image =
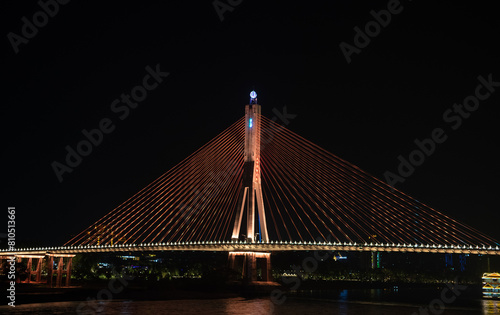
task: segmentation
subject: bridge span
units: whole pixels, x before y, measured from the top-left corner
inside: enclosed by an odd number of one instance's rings
[[[242,268],[242,277],[255,282],[257,265],[266,271],[264,279],[270,279],[271,253],[287,251],[328,251],[500,255],[499,242],[479,230],[434,209],[298,135],[262,115],[256,92],[251,91],[249,104],[245,105],[245,115],[207,143],[60,247],[39,247],[0,251],[0,263],[27,260],[28,281],[40,282],[43,265],[47,264],[49,286],[57,274],[56,286],[61,286],[64,278],[68,287],[71,276],[72,259],[76,254],[95,253],[166,252],[191,251],[228,252],[229,266],[234,270]]]
[[[351,243],[319,242],[289,242],[285,241],[262,243],[258,243],[227,241],[192,242],[141,244],[92,245],[84,246],[69,246],[19,249],[15,251],[0,250],[0,256],[41,255],[59,255],[68,254],[73,255],[87,253],[98,253],[160,251],[202,251],[237,252],[270,252],[293,251],[327,251],[388,252],[417,253],[454,254],[489,255],[500,255],[500,248],[489,246],[454,245],[395,244]]]

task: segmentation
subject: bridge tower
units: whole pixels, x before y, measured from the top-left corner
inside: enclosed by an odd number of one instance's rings
[[[246,230],[245,239],[247,243],[264,242],[269,242],[261,184],[260,154],[261,132],[261,107],[257,102],[257,93],[253,90],[250,94],[250,103],[245,106],[245,144],[243,178],[243,186],[240,195],[234,225],[232,236],[232,240],[238,241],[240,235],[244,212],[246,211]],[[229,252],[229,263],[231,268],[236,270],[238,260],[243,263],[242,274],[243,278],[251,282],[257,281],[257,266],[261,266],[261,276],[263,281],[271,281],[271,275],[270,253],[242,252]],[[258,223],[258,232],[255,231],[256,227],[256,220]],[[257,211],[257,219],[255,215]]]
[[[250,104],[245,106],[245,144],[244,159],[243,184],[243,189],[240,194],[239,202],[232,235],[232,240],[238,240],[240,233],[243,215],[245,208],[247,213],[247,221],[246,240],[251,243],[256,242],[255,221],[255,213],[256,207],[258,212],[259,232],[259,240],[265,242],[269,241],[266,222],[261,183],[260,158],[261,107],[257,102],[257,93],[253,90],[250,94]]]

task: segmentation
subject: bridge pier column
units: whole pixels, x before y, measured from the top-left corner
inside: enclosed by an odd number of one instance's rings
[[[28,258],[27,267],[27,276],[26,283],[28,283],[28,285],[31,281],[32,269],[32,257],[30,257]]]
[[[66,286],[69,287],[70,285],[71,276],[72,266],[72,258],[74,257],[68,257],[68,259],[66,267]]]
[[[234,253],[230,252],[229,251],[228,260],[229,269],[234,270],[236,270],[236,255]]]
[[[246,260],[247,264],[246,265],[247,273],[247,277],[250,282],[258,281],[257,280],[257,262],[256,258],[255,253],[248,253],[246,256]]]
[[[29,254],[25,255],[21,254],[22,255],[16,255],[16,260],[18,265],[20,266],[23,260],[27,258],[27,263],[25,271],[26,278],[20,282],[27,283],[37,283],[41,282],[41,276],[42,262],[45,255],[33,254]],[[21,281],[19,277],[17,280]],[[36,268],[33,270],[34,266]]]
[[[38,260],[36,271],[36,282],[39,283],[41,282],[41,274],[43,259],[43,257],[39,257]]]
[[[27,273],[27,276],[26,283],[32,283],[30,282],[39,283],[41,282],[41,273],[43,258],[45,257],[41,256],[31,256],[26,258],[28,258],[27,269],[26,268]],[[35,270],[33,270],[33,268],[36,264]],[[36,263],[35,264],[34,259],[36,259]]]
[[[241,271],[240,275],[243,280],[248,282],[267,281],[272,281],[271,276],[271,257],[270,253],[256,252],[229,252],[229,268],[235,271],[240,272],[240,268],[241,266]],[[262,278],[258,280],[258,272],[260,268],[260,276]]]
[[[48,287],[52,287],[53,277],[53,273],[54,269],[53,268],[54,260],[54,256],[50,255],[47,264],[47,274],[48,272],[47,279],[47,285]]]
[[[48,273],[47,284],[50,288],[54,285],[54,281],[53,277],[55,272],[56,276],[55,287],[69,286],[70,285],[72,266],[72,258],[76,255],[68,254],[49,254],[48,265],[47,264]],[[57,269],[54,269],[54,260],[58,258]],[[65,281],[63,286],[63,275],[67,276],[66,277]],[[66,264],[64,263],[66,259]]]
[[[64,259],[63,257],[59,257],[59,261],[57,267],[57,275],[56,286],[57,288],[61,287],[62,279],[63,269]]]
[[[29,254],[25,255],[15,255],[16,259],[16,265],[21,266],[23,259],[27,259],[26,278],[22,282],[20,277],[16,277],[16,281],[27,283],[42,283],[42,271],[45,261],[47,265],[47,277],[46,282],[48,287],[57,286],[55,287],[68,286],[70,285],[72,266],[72,258],[76,255],[68,254],[48,254],[48,256],[45,254]],[[0,268],[4,269],[6,263],[5,259],[8,259],[8,256],[0,256]],[[58,258],[57,269],[54,269],[54,260]],[[63,275],[67,276],[63,286]],[[55,284],[54,281],[54,276],[56,276]],[[34,265],[36,267],[33,271]],[[66,259],[66,265],[64,263]]]

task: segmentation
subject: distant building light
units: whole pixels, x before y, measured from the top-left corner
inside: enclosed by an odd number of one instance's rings
[[[253,124],[253,121],[251,117],[249,120],[249,128],[252,128]]]
[[[112,266],[108,263],[98,263],[98,268],[107,268]]]

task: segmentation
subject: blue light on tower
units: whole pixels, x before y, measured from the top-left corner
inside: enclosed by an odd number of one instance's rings
[[[253,121],[251,117],[249,120],[249,128],[252,128],[253,124]]]

